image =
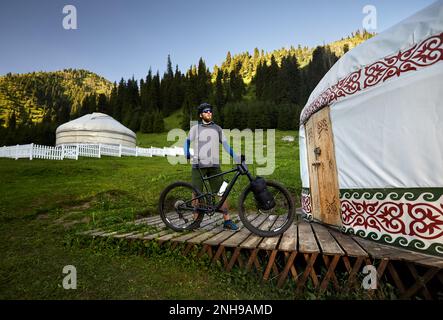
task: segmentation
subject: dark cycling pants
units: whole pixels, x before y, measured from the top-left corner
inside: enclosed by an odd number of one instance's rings
[[[203,182],[198,168],[192,168],[192,183],[200,192],[205,193],[207,189],[203,190]],[[208,180],[206,181],[209,182],[212,192],[218,192],[220,188],[223,183],[223,176],[219,176]],[[209,167],[207,168],[200,168],[201,172],[203,176],[211,176],[216,174],[221,173],[221,171],[220,167]]]

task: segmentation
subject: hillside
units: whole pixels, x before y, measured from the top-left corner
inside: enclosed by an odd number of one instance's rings
[[[112,83],[97,74],[84,70],[66,69],[65,70],[52,72],[36,72],[24,74],[8,74],[4,76],[0,76],[0,123],[6,123],[11,114],[15,111],[17,123],[27,121],[35,123],[40,121],[48,110],[53,117],[61,116],[57,113],[64,112],[71,107],[71,112],[75,112],[80,106],[85,96],[92,94],[104,94],[109,96],[112,88]]]
[[[247,51],[232,55],[229,51],[226,58],[219,66],[215,66],[212,80],[214,83],[218,71],[221,70],[226,73],[229,73],[239,67],[239,73],[242,77],[245,83],[249,84],[255,75],[258,65],[262,63],[270,64],[272,56],[280,67],[283,57],[294,56],[297,58],[298,65],[302,69],[308,66],[313,57],[313,52],[317,48],[298,45],[297,47],[292,46],[288,48],[282,48],[274,50],[270,52],[265,52],[256,48],[252,54]],[[358,45],[374,36],[376,34],[365,31],[366,30],[360,31],[359,30],[346,37],[322,46],[326,47],[334,54],[338,57],[341,57],[346,51],[350,50]]]

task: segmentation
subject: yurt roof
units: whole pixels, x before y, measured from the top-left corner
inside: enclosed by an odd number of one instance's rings
[[[442,45],[443,41],[443,0],[440,0],[394,26],[359,45],[342,56],[325,75],[311,94],[301,114],[301,123],[304,124],[312,114],[328,104],[332,108],[335,102],[345,99],[354,93],[358,94],[373,86],[382,84],[386,79],[379,82],[373,83],[380,74],[380,67],[387,69],[392,65],[398,66],[400,62],[412,62],[414,68],[435,63],[443,59]],[[389,74],[390,81],[397,74]]]
[[[136,134],[131,130],[127,128],[117,121],[110,116],[102,113],[91,113],[93,114],[88,114],[66,123],[61,125],[57,128],[56,133],[66,132],[73,131],[84,131],[107,132],[118,133],[127,135],[131,137],[136,138]]]

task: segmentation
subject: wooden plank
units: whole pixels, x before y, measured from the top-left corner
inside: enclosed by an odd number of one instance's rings
[[[112,232],[101,233],[97,235],[99,236],[102,237],[109,237],[114,235],[117,234],[117,231],[114,231]]]
[[[278,243],[282,235],[277,235],[279,236],[269,237],[263,238],[258,247],[263,250],[272,250],[276,249]],[[273,227],[279,226],[284,220],[284,218],[280,217],[275,221]]]
[[[166,226],[160,217],[159,217],[160,219],[149,224],[150,225],[156,227]],[[177,213],[174,212],[175,216],[168,219],[172,222],[170,223],[177,223],[180,219]]]
[[[200,228],[194,231],[185,234],[179,237],[172,239],[172,241],[177,242],[186,242],[191,239],[200,235],[217,227],[218,223],[223,219],[220,216],[218,220],[216,220],[211,217],[212,218],[205,220],[207,221],[202,221]]]
[[[239,245],[239,247],[246,249],[253,249],[257,248],[257,246],[263,238],[262,237],[251,233],[248,238]]]
[[[146,223],[146,224],[150,226],[154,226],[162,224],[164,225],[164,224],[161,218],[158,216],[159,217],[155,217],[157,218],[153,220]]]
[[[299,247],[299,252],[306,253],[319,253],[320,251],[310,224],[303,221],[298,224],[298,243],[299,241],[298,249]]]
[[[101,230],[94,232],[93,232],[90,234],[89,235],[93,237],[99,236],[103,234],[108,233],[108,231],[102,231],[104,230],[100,231]]]
[[[156,221],[149,224],[149,226],[154,227],[166,227],[166,226],[161,219],[158,221]]]
[[[330,255],[344,255],[344,251],[343,251],[335,240],[325,227],[321,225],[316,223],[312,223],[312,226],[323,254]]]
[[[254,249],[262,239],[262,237],[252,233],[248,233],[248,237],[244,238],[242,242],[238,242],[237,245],[241,247],[241,248]],[[254,221],[254,225],[255,225],[261,228],[268,228],[273,222],[269,219],[273,219],[273,218],[265,215],[261,215],[255,220]]]
[[[90,229],[92,230],[88,230],[83,232],[76,233],[79,235],[91,235],[93,233],[100,232],[103,230],[99,229]]]
[[[204,241],[203,240],[203,244],[207,244],[212,246],[217,245],[218,245],[223,242],[227,239],[235,234],[235,232],[228,230],[226,230],[219,233],[218,233],[212,237]],[[241,221],[238,224],[239,228],[243,227],[243,225]]]
[[[155,238],[155,240],[159,242],[163,242],[168,241],[175,237],[182,235],[182,233],[180,232],[171,232],[173,233],[166,234],[162,236]]]
[[[438,257],[424,257],[422,258],[418,258],[417,260],[413,261],[417,264],[429,267],[435,267],[441,269],[443,269],[443,259]]]
[[[162,231],[170,228],[166,228],[166,226],[162,227],[156,227],[148,225],[146,229],[139,230],[142,232],[146,235]]]
[[[155,238],[159,237],[172,232],[172,230],[171,229],[168,229],[155,233],[147,235],[142,238],[144,240],[151,240]]]
[[[228,247],[236,247],[246,239],[252,233],[246,228],[242,228],[241,230],[237,232],[231,237],[222,243],[223,246]],[[253,222],[254,225],[262,227],[266,227],[266,225],[269,225],[274,222],[268,218],[270,217],[267,215],[262,214],[257,217]]]
[[[351,237],[360,244],[372,257],[377,258],[389,258],[390,260],[409,261],[419,264],[424,266],[431,267],[443,268],[443,259],[441,258],[428,255],[421,253],[382,244],[355,236]]]
[[[185,232],[181,233],[181,236],[179,236],[175,238],[171,239],[171,241],[176,242],[181,242],[181,243],[185,242],[189,239],[193,237],[194,237],[202,232],[201,230],[195,230],[197,231]]]
[[[294,224],[282,235],[282,238],[279,245],[279,250],[289,252],[298,250],[297,249],[297,226],[298,225]]]
[[[154,216],[138,219],[134,221],[134,224],[138,225],[139,224],[149,224],[153,222],[155,222],[161,220],[161,217],[159,215],[155,215],[157,216]]]
[[[130,236],[134,234],[136,232],[128,232],[130,233],[117,234],[113,235],[113,237],[118,239],[125,238],[128,236]]]
[[[144,232],[141,232],[137,233],[127,236],[126,239],[142,239],[144,234],[142,233]]]
[[[194,237],[187,240],[187,242],[195,244],[198,244],[216,235],[224,230],[223,227],[223,221],[221,216],[220,220],[219,220],[215,223],[214,228],[202,228],[206,230],[205,231],[199,234]],[[238,215],[234,214],[231,214],[231,219],[236,219]],[[219,226],[218,222],[222,222]]]
[[[150,226],[158,228],[165,227],[163,228],[167,228],[167,227],[161,219],[159,221],[151,223]],[[185,223],[184,221],[179,221],[181,220],[180,217],[179,218],[178,215],[173,218],[170,219],[171,223],[175,224],[178,226],[179,226]],[[188,218],[190,218],[192,217],[192,213],[190,213]]]
[[[224,230],[214,236],[204,241],[203,244],[206,244],[214,246],[214,245],[218,245],[223,242],[230,237],[233,236],[234,232],[232,231]],[[240,224],[241,223],[237,224],[240,225]]]
[[[389,258],[395,255],[395,250],[387,246],[382,245],[372,241],[361,238],[356,236],[352,236],[353,239],[362,246],[363,249],[367,251],[372,258],[381,259],[385,258]]]
[[[204,232],[200,234],[193,238],[187,240],[188,243],[198,244],[210,238],[211,238],[224,231],[223,227],[224,226],[220,225],[218,226],[217,226],[213,229],[209,231]]]
[[[279,236],[269,237],[263,238],[258,247],[259,249],[266,250],[272,250],[276,249],[278,243],[282,236],[283,235],[277,235]]]
[[[343,234],[338,231],[332,229],[328,229],[330,233],[344,250],[347,255],[353,257],[362,257],[360,256],[367,257],[368,253],[360,247],[360,245],[356,242],[355,242],[353,238],[348,235]]]

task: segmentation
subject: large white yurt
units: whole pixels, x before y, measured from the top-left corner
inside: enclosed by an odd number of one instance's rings
[[[136,134],[108,115],[101,113],[91,113],[83,116],[59,126],[56,131],[56,145],[81,143],[88,144],[99,144],[120,145],[134,148],[136,145]]]
[[[395,26],[377,35],[348,52],[330,69],[311,94],[301,114],[300,135],[300,150],[302,185],[302,208],[307,217],[325,224],[338,227],[343,231],[373,240],[439,256],[443,254],[443,1],[438,1]]]

